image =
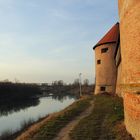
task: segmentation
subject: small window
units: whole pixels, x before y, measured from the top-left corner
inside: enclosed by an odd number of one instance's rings
[[[108,48],[102,48],[101,51],[101,53],[106,53],[108,50]]]
[[[105,91],[106,89],[106,87],[100,87],[101,92],[102,91]]]
[[[101,64],[101,60],[97,60],[97,64]]]

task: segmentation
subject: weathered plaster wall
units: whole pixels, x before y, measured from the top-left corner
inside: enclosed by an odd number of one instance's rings
[[[121,44],[122,64],[122,91],[124,95],[124,101],[125,121],[126,127],[129,132],[137,139],[135,140],[140,140],[140,95],[136,94],[136,92],[140,92],[139,88],[140,80],[140,0],[119,0],[119,5],[120,25],[120,36]]]
[[[116,44],[114,43],[110,43],[112,44],[106,44],[96,47],[95,51],[96,63],[96,83],[95,94],[101,93],[100,87],[103,86],[107,87],[106,88],[106,92],[113,93],[115,93],[116,83],[116,67],[114,57],[114,55],[116,47],[115,48]],[[101,53],[101,49],[103,48],[108,48],[108,51],[105,53]],[[97,64],[97,60],[101,60],[101,64]]]

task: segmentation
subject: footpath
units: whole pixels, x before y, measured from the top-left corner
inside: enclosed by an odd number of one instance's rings
[[[93,109],[94,103],[93,101],[89,102],[92,104],[83,112],[68,124],[63,128],[61,130],[58,134],[53,140],[71,140],[70,136],[69,135],[72,130],[73,130],[76,125],[78,125],[79,121],[86,117],[90,115]]]

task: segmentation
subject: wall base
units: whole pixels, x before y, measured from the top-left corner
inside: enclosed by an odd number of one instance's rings
[[[96,85],[95,90],[95,95],[107,92],[107,93],[114,94],[115,94],[115,86],[111,86],[103,85]],[[105,91],[103,91],[102,92],[101,87],[105,87]]]
[[[133,93],[125,93],[124,96],[124,108],[125,118],[125,122],[126,128],[131,135],[132,133],[132,135],[136,140],[140,140],[140,95]]]

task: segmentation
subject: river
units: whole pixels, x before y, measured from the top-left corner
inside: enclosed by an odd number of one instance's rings
[[[11,107],[8,111],[6,107],[5,109],[0,108],[0,135],[4,133],[5,132],[9,131],[16,132],[20,130],[22,125],[24,122],[28,122],[30,120],[36,121],[40,118],[45,116],[51,113],[59,111],[63,109],[71,104],[76,100],[74,99],[76,98],[67,96],[59,98],[55,97],[55,98],[52,96],[48,96],[50,97],[43,97],[39,98],[39,100],[34,104],[30,105],[27,107],[23,107],[16,109],[13,107]]]

